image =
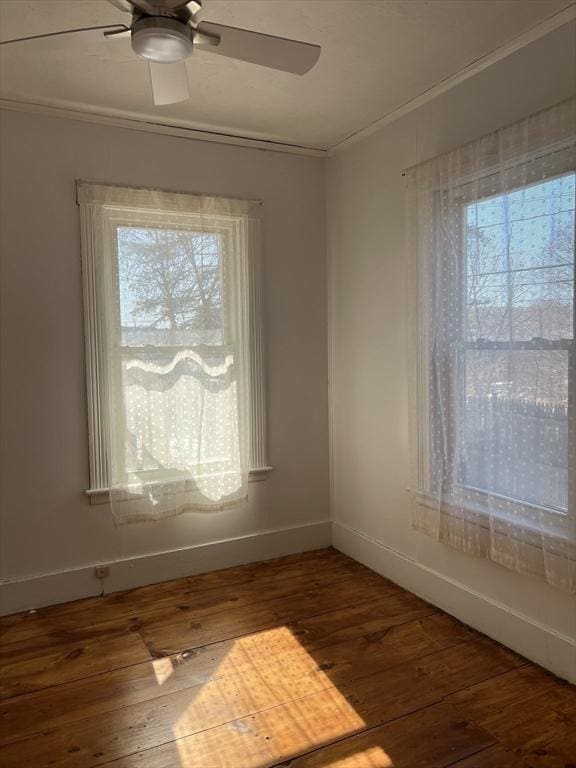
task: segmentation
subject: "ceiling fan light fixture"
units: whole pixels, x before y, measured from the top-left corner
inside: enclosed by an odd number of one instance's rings
[[[133,51],[137,54],[151,61],[159,63],[174,63],[182,61],[189,57],[193,50],[193,32],[189,25],[176,19],[165,17],[151,17],[147,16],[136,21],[132,26],[131,43]]]

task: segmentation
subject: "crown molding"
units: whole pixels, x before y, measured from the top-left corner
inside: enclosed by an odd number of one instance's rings
[[[503,59],[515,53],[524,47],[576,19],[576,2],[570,5],[526,31],[508,43],[479,58],[462,69],[370,124],[352,134],[328,149],[328,157],[339,153],[347,148],[372,135],[384,127],[396,121],[411,112]]]
[[[144,132],[171,136],[190,140],[211,142],[261,150],[316,157],[327,157],[327,150],[261,139],[215,131],[211,131],[167,123],[155,122],[148,118],[113,112],[100,112],[89,109],[74,109],[57,103],[24,101],[0,98],[0,109],[41,115]]]

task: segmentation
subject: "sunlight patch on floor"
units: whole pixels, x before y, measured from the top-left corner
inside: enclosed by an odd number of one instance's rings
[[[328,760],[315,763],[311,762],[310,768],[341,768],[393,768],[394,764],[392,760],[384,750],[378,746],[374,746],[347,756]]]
[[[152,660],[152,664],[157,683],[160,687],[163,685],[173,672],[173,664],[170,656]]]
[[[173,728],[182,768],[205,767],[208,756],[213,767],[239,765],[243,768],[260,768],[274,761],[302,753],[357,732],[365,726],[364,720],[334,685],[330,677],[287,627],[280,627],[238,639],[220,663],[227,668],[227,677],[219,677],[216,667],[208,683],[199,688]],[[374,748],[373,762],[362,765],[388,768],[393,765],[382,750]]]

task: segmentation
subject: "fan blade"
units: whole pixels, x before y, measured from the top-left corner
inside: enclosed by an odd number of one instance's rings
[[[133,7],[133,11],[137,12],[139,10],[149,15],[157,15],[157,10],[158,4],[150,0],[130,0]]]
[[[220,44],[221,38],[217,35],[209,34],[205,31],[201,31],[197,28],[194,28],[193,37],[193,44],[202,46],[207,45],[216,46]]]
[[[151,79],[154,103],[156,105],[162,105],[174,103],[186,100],[190,97],[189,91],[186,66],[183,61],[175,63],[163,63],[149,62],[149,66]]]
[[[121,63],[142,62],[142,58],[137,55],[133,50],[130,43],[131,35],[130,30],[110,34],[105,33],[104,37],[106,46],[106,58],[112,61]]]
[[[149,15],[161,15],[162,12],[170,12],[178,11],[187,7],[192,15],[195,15],[202,5],[194,0],[129,0],[136,10],[140,10]],[[128,0],[118,0],[122,3]],[[117,0],[108,0],[115,3]]]
[[[104,32],[104,37],[108,40],[127,40],[131,39],[131,31],[128,27],[123,29],[115,30]]]
[[[198,14],[202,6],[200,0],[150,0],[168,11],[178,10],[185,7],[189,10],[192,15]]]
[[[146,14],[151,16],[160,15],[163,13],[174,14],[176,15],[186,9],[193,18],[202,8],[200,0],[108,0],[114,4],[119,3],[129,3],[133,6],[131,11],[141,11]]]
[[[49,33],[18,38],[0,41],[0,45],[7,45],[15,43],[44,39],[56,38],[68,35],[76,35],[76,42],[80,42],[85,43],[87,38],[92,37],[99,39],[106,33],[110,34],[129,31],[129,28],[123,25],[107,25],[93,27],[74,29],[70,29],[57,32]]]
[[[108,0],[109,3],[119,10],[124,12],[133,13],[134,9],[133,5],[127,0]]]
[[[302,75],[309,71],[318,60],[321,50],[320,46],[209,22],[201,22],[197,28],[200,32],[218,36],[222,39],[218,45],[211,45],[202,50],[279,70]]]

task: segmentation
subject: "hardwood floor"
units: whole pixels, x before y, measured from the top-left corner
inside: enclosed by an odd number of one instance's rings
[[[0,619],[1,648],[0,765],[4,768],[70,768],[98,766],[122,768],[432,768],[576,768],[576,689],[420,600],[334,550],[330,549],[224,570]]]

